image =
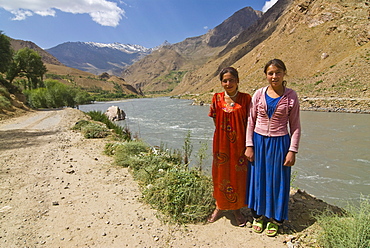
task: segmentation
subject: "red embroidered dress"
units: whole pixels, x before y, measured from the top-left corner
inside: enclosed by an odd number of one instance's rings
[[[214,189],[213,194],[217,204],[217,208],[223,210],[236,210],[246,206],[245,201],[246,194],[247,170],[247,160],[244,154],[245,150],[245,140],[248,114],[251,97],[249,94],[239,92],[233,107],[228,104],[224,101],[225,92],[214,94],[210,108],[209,116],[215,119],[215,130],[213,140],[213,156],[212,173]]]

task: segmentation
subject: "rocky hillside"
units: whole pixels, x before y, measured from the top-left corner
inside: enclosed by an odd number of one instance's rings
[[[15,39],[10,38],[11,47],[12,47],[14,51],[16,51],[22,48],[23,48],[27,47],[37,52],[41,56],[44,63],[48,64],[59,65],[63,65],[59,60],[52,55],[41,48],[34,43],[30,41],[17,40]]]
[[[122,77],[131,84],[147,93],[160,91],[164,92],[172,90],[182,80],[182,76],[187,72],[192,71],[206,63],[211,58],[217,55],[231,41],[236,39],[241,32],[254,23],[261,17],[262,13],[251,8],[247,7],[240,10],[208,33],[201,36],[189,38],[181,42],[172,45],[164,46],[130,66],[123,72]]]
[[[89,42],[67,42],[46,50],[54,56],[66,66],[89,72],[97,75],[106,72],[110,74],[119,76],[121,73],[124,67],[132,64],[136,61],[152,52],[152,50],[138,45],[131,45],[116,43],[108,44]]]
[[[241,79],[241,90],[253,94],[254,90],[266,84],[263,72],[264,65],[269,59],[278,58],[284,60],[288,68],[288,87],[294,88],[302,99],[302,107],[309,109],[352,109],[356,111],[370,110],[370,77],[368,73],[370,69],[370,23],[369,0],[350,0],[346,1],[336,0],[280,0],[256,22],[237,36],[231,39],[225,46],[211,49],[199,38],[193,38],[194,42],[190,43],[189,39],[174,45],[154,59],[145,58],[132,66],[128,71],[129,75],[124,76],[127,82],[139,86],[148,83],[149,79],[159,82],[158,78],[167,71],[160,73],[154,69],[160,63],[175,71],[185,70],[186,74],[170,94],[174,95],[195,94],[199,100],[210,101],[213,92],[221,90],[217,74],[222,67],[231,66],[238,68]],[[184,66],[171,64],[165,53],[179,53],[176,48],[187,43],[194,45],[196,53],[178,54]],[[145,78],[137,67],[144,67],[148,75]]]
[[[239,69],[241,78],[241,89],[252,94],[254,90],[266,84],[264,80],[263,69],[265,63],[272,58],[280,58],[286,62],[289,76],[287,79],[289,87],[296,89],[302,98],[302,105],[306,108],[333,108],[370,109],[370,98],[370,77],[367,72],[370,71],[370,48],[369,1],[360,1],[354,0],[343,2],[339,0],[331,0],[327,1],[319,0],[301,1],[281,0],[266,13],[257,24],[244,32],[220,54],[218,58],[205,64],[186,76],[174,93],[185,93],[184,86],[193,85],[186,90],[191,93],[210,93],[214,90],[220,90],[217,78],[208,75],[216,75],[221,66],[232,65]],[[255,30],[259,30],[261,36],[254,35]],[[262,38],[267,33],[266,37]]]

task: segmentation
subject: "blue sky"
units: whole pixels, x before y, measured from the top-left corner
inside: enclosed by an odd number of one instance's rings
[[[201,35],[220,24],[234,13],[243,8],[249,6],[256,10],[265,11],[278,0],[141,0],[0,0],[0,31],[12,38],[30,41],[45,49],[50,48],[62,43],[70,41],[109,43],[137,44],[149,48],[160,45],[166,40],[171,43],[177,43],[187,38]]]

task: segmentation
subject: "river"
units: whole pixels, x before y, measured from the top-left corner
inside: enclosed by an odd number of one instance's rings
[[[294,179],[291,185],[304,190],[329,203],[344,207],[349,203],[358,203],[361,197],[368,197],[370,193],[370,115],[364,114],[336,113],[301,111],[301,117],[302,133],[299,152],[296,163],[292,171]],[[214,129],[212,119],[208,116],[209,106],[191,106],[192,101],[168,98],[143,98],[112,102],[95,103],[88,105],[80,105],[79,109],[85,112],[96,110],[105,112],[110,106],[115,105],[124,110],[127,116],[126,120],[117,122],[120,125],[127,126],[131,132],[139,137],[150,145],[157,146],[163,144],[170,149],[182,149],[185,138],[190,131],[190,138],[193,146],[192,159],[192,166],[201,163],[205,173],[210,173],[211,163],[212,139]],[[199,160],[198,151],[208,147],[206,160]]]

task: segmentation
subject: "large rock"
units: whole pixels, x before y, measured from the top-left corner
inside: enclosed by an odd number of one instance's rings
[[[122,110],[117,106],[113,106],[109,107],[105,113],[105,115],[110,119],[108,120],[114,121],[125,120],[126,115],[124,111]]]

